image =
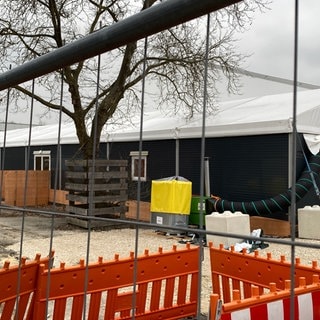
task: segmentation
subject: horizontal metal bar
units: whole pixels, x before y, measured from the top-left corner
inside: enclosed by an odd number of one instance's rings
[[[240,2],[240,0],[168,0],[138,13],[107,28],[100,30],[74,42],[57,49],[0,75],[0,91],[54,71],[67,66],[122,46],[182,23],[191,20],[235,3]]]

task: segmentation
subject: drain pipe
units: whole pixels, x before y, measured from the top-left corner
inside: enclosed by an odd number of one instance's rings
[[[180,129],[176,127],[173,132],[173,134],[175,141],[175,175],[177,178],[180,174],[180,151],[179,134]]]
[[[204,157],[204,170],[205,188],[205,196],[210,197],[211,194],[210,189],[210,178],[209,161],[209,157]]]
[[[175,142],[175,176],[179,176],[179,170],[180,172],[179,163],[180,159],[179,158],[179,139],[176,139]]]

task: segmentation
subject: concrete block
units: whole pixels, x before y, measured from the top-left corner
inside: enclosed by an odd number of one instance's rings
[[[237,234],[246,236],[250,236],[250,219],[249,215],[238,212],[233,213],[229,211],[225,211],[225,212],[221,214],[216,212],[205,216],[206,222],[206,230],[213,232],[220,232]],[[207,235],[207,242],[212,242],[216,245],[223,244],[228,247],[237,243],[243,242],[243,238],[235,238],[227,237],[212,235]]]
[[[300,238],[319,240],[320,240],[320,206],[316,205],[312,206],[307,206],[303,208],[298,209],[298,234]]]

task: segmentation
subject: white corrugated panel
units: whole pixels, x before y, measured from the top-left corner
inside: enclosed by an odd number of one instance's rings
[[[206,137],[236,136],[287,133],[292,132],[293,102],[293,93],[275,95],[231,101],[220,104],[216,113],[206,117],[205,122],[206,126],[205,131]],[[191,119],[187,119],[182,115],[164,115],[159,111],[145,112],[143,127],[143,140],[157,140],[181,138],[192,138],[201,137],[202,131],[202,114],[197,114]],[[320,90],[298,91],[297,108],[297,128],[299,133],[306,133],[312,136],[320,134]],[[112,125],[107,126],[107,133],[102,134],[101,141],[139,141],[140,115],[134,115],[129,122],[118,126]],[[55,145],[58,141],[58,124],[32,127],[31,145]],[[29,128],[25,129],[11,130],[7,132],[6,146],[23,146],[28,144]],[[78,144],[75,127],[73,123],[62,124],[61,133],[61,144]],[[3,133],[0,132],[0,145],[3,145]]]

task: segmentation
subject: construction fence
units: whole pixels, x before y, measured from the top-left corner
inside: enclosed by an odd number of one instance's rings
[[[96,263],[86,263],[82,260],[76,265],[68,266],[63,263],[58,267],[53,267],[52,261],[56,253],[52,251],[48,257],[42,258],[38,254],[32,262],[23,257],[19,260],[19,265],[13,266],[7,261],[0,271],[0,320],[22,319],[35,320],[51,318],[55,320],[70,319],[74,320],[117,319],[195,319],[200,320],[201,266],[203,259],[203,245],[202,240],[209,232],[200,228],[196,233],[201,241],[194,246],[188,243],[184,249],[173,248],[164,252],[160,247],[157,253],[150,253],[147,248],[142,256],[132,252],[127,258],[121,259],[116,254],[113,260],[105,260],[101,256]],[[257,252],[249,255],[245,249],[240,253],[210,244],[210,255],[212,286],[210,310],[206,310],[209,320],[272,320],[276,319],[307,320],[320,320],[320,297],[319,268],[315,260],[311,266],[302,265],[297,257],[295,264],[287,262],[283,256],[278,262],[270,256],[262,257]],[[26,81],[32,80],[54,71],[62,70],[66,67],[142,39],[159,32],[205,15],[241,1],[235,0],[174,0],[164,1],[134,16],[114,24],[109,28],[103,28],[67,45],[63,45],[55,51],[37,58],[0,76],[0,90],[8,90]],[[23,207],[22,215],[24,219],[25,207],[44,205],[51,201],[55,204],[65,200],[66,192],[50,189],[50,171],[2,171],[2,196],[5,206]],[[96,205],[86,193],[86,215],[76,212],[75,217],[87,221],[109,221],[108,217],[90,215],[90,210]],[[151,223],[137,221],[124,221],[120,218],[120,223],[129,224],[134,228],[155,228]],[[137,199],[127,217],[134,219],[140,203]],[[54,217],[65,214],[53,210],[45,214]],[[227,233],[211,232],[225,237],[236,237]],[[76,203],[81,198],[69,194],[69,198]],[[175,229],[184,232],[195,231],[184,227]],[[21,243],[23,244],[24,229],[22,222],[21,235]],[[199,167],[204,164],[204,147]],[[31,210],[37,216],[45,213],[35,210]],[[286,234],[293,230],[285,227]],[[89,222],[88,237],[91,231]],[[51,234],[50,242],[55,237]],[[292,247],[296,246],[293,238]],[[289,276],[294,273],[294,280]],[[149,210],[148,204],[143,208]],[[202,187],[199,193],[203,195]],[[100,99],[97,93],[96,100]],[[73,243],[76,249],[78,244]],[[97,82],[97,88],[101,85]],[[206,103],[204,96],[204,108]]]
[[[100,256],[97,262],[86,265],[83,259],[75,266],[67,266],[62,262],[59,267],[51,268],[54,255],[54,251],[47,257],[41,259],[39,254],[32,262],[23,258],[19,266],[11,266],[8,261],[0,271],[0,310],[1,319],[44,319],[49,312],[53,319],[86,319],[90,320],[107,319],[184,319],[197,316],[199,298],[198,293],[200,270],[198,262],[200,257],[200,247],[187,244],[184,249],[174,246],[171,250],[165,251],[159,248],[158,252],[153,253],[146,249],[143,255],[135,258],[133,251],[126,259],[115,255],[113,260],[106,261]],[[207,317],[211,320],[238,320],[245,319],[280,320],[290,319],[291,290],[294,290],[295,319],[305,320],[309,319],[320,320],[320,269],[314,261],[311,266],[301,265],[298,257],[295,265],[296,271],[293,285],[288,277],[291,266],[282,256],[280,260],[274,260],[269,254],[262,258],[256,250],[254,255],[224,249],[222,245],[217,248],[210,243],[210,253],[212,281],[211,307]],[[19,287],[15,279],[19,279]]]

